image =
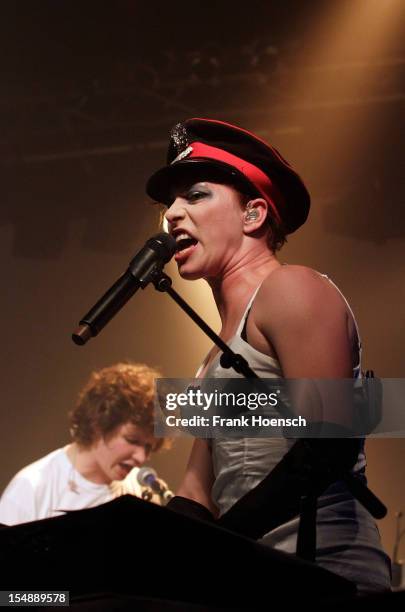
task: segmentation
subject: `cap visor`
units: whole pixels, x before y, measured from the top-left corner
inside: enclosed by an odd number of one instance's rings
[[[147,182],[146,187],[147,194],[153,199],[166,205],[170,205],[174,198],[174,190],[186,182],[188,184],[203,180],[214,182],[227,183],[231,184],[243,191],[254,193],[258,193],[252,183],[237,170],[225,163],[203,158],[191,158],[182,160],[171,165],[165,166],[154,173]]]

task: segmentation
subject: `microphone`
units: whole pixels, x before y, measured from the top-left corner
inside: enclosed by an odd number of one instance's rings
[[[164,501],[168,502],[174,496],[173,492],[169,490],[168,486],[163,480],[158,478],[155,470],[150,467],[145,466],[140,468],[137,474],[137,480],[140,485],[144,487],[148,487],[154,492],[158,494]]]
[[[146,244],[132,259],[127,270],[79,322],[79,326],[72,335],[73,341],[78,345],[84,345],[92,336],[96,336],[111,319],[126,303],[140,287],[144,289],[152,279],[155,272],[162,270],[164,264],[172,258],[176,250],[176,241],[172,236],[166,233],[160,233],[147,240]]]

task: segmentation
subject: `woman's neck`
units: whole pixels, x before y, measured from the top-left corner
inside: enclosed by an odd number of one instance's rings
[[[222,333],[226,334],[228,329],[232,329],[239,321],[241,316],[254,292],[267,276],[282,265],[273,253],[266,251],[249,260],[249,262],[243,262],[229,271],[222,278],[207,279],[212,291],[220,316],[222,324]]]

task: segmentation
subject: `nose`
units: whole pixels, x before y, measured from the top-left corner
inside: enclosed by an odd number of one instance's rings
[[[146,461],[148,457],[148,453],[145,447],[143,446],[139,446],[134,450],[133,455],[132,455],[137,467],[141,467]]]
[[[167,222],[171,225],[175,222],[181,220],[179,219],[184,219],[186,213],[185,206],[186,201],[180,197],[176,197],[176,198],[164,215]]]

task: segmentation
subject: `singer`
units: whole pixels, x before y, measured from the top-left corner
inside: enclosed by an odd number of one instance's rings
[[[175,126],[171,133],[166,166],[154,173],[147,183],[147,194],[167,207],[165,215],[171,234],[177,241],[176,261],[180,275],[187,280],[205,279],[211,288],[222,323],[220,336],[236,352],[242,354],[260,377],[313,378],[337,379],[361,376],[361,347],[357,325],[349,304],[328,276],[303,266],[282,264],[276,255],[289,236],[305,223],[310,209],[310,196],[300,177],[274,147],[242,128],[219,121],[207,119],[190,119]],[[185,475],[176,499],[183,503],[190,499],[190,509],[200,505],[205,515],[209,510],[214,517],[222,516],[243,496],[265,478],[288,451],[293,441],[285,439],[229,439],[195,440]],[[329,487],[319,499],[316,560],[322,566],[355,582],[360,591],[384,590],[390,587],[389,559],[382,549],[378,531],[371,516],[340,481]],[[264,544],[295,554],[298,523],[296,518],[267,533],[263,539]],[[198,377],[236,377],[235,371],[221,368],[218,351],[215,346],[206,357],[198,372]],[[353,473],[360,479],[365,479],[365,446],[361,444]]]
[[[14,476],[0,499],[0,523],[11,525],[32,521],[59,515],[65,511],[89,508],[109,501],[122,493],[133,493],[141,498],[143,490],[134,477],[151,453],[168,446],[168,441],[155,438],[153,432],[153,414],[154,380],[160,376],[159,372],[143,364],[119,363],[112,366],[93,372],[79,395],[77,403],[69,414],[71,443],[52,452],[24,468]]]

